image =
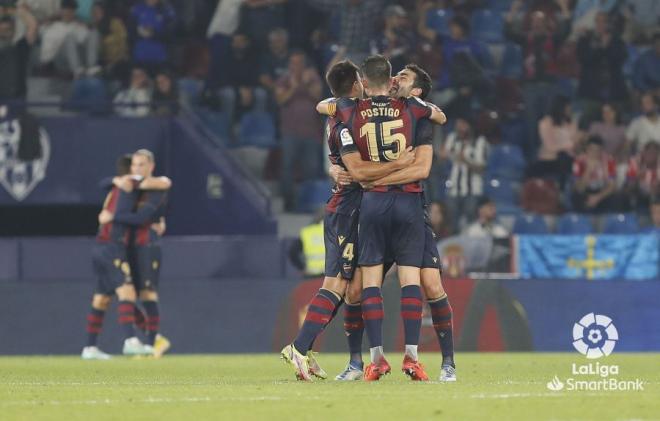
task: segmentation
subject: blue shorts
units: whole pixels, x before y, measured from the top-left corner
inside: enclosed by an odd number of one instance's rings
[[[131,270],[128,261],[126,253],[126,249],[123,245],[115,243],[97,243],[92,250],[92,262],[97,284],[94,293],[106,295],[114,295],[116,289],[126,284],[132,284]]]
[[[157,291],[159,283],[159,279],[161,263],[161,248],[159,244],[151,244],[144,246],[136,246],[130,250],[129,255],[135,288],[138,291],[146,290]]]
[[[334,278],[339,275],[344,279],[351,280],[357,265],[358,243],[358,232],[359,210],[355,209],[351,214],[336,213],[326,211],[324,219],[325,268],[325,276]]]
[[[397,265],[402,266],[422,267],[425,243],[425,228],[422,195],[417,193],[387,192],[365,192],[362,199],[359,222],[359,257],[358,261],[360,266],[371,266],[385,263],[385,256],[390,256]]]

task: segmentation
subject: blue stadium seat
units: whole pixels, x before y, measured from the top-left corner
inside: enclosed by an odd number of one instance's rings
[[[506,43],[502,58],[502,65],[500,71],[500,76],[504,78],[513,79],[520,79],[522,76],[523,58],[522,51],[519,45],[512,43]]]
[[[517,181],[522,180],[526,166],[526,162],[523,156],[522,150],[518,146],[506,144],[501,144],[492,148],[486,167],[486,178],[503,179],[513,181]]]
[[[501,13],[488,10],[476,10],[472,16],[471,25],[472,37],[483,42],[492,43],[500,43],[504,41],[504,22]]]
[[[571,234],[575,235],[584,234],[589,234],[593,232],[592,224],[589,218],[582,214],[572,213],[568,213],[561,216],[558,221],[557,228],[557,234]]]
[[[204,107],[195,107],[195,112],[205,124],[208,129],[224,144],[228,144],[231,138],[231,125],[228,113],[213,111]]]
[[[453,11],[446,9],[436,9],[427,11],[427,18],[426,22],[428,27],[433,30],[437,33],[443,35],[449,35],[449,23],[453,16]]]
[[[507,144],[516,145],[519,147],[525,143],[526,135],[526,124],[524,120],[520,118],[513,119],[506,119],[501,122],[501,141]]]
[[[191,78],[183,78],[178,80],[177,84],[182,101],[189,104],[193,104],[196,103],[200,96],[204,85],[203,81]]]
[[[275,147],[277,143],[276,136],[276,129],[274,120],[271,114],[261,111],[254,111],[246,113],[241,119],[238,138],[239,142],[239,146],[253,146],[267,148]]]
[[[536,214],[530,214],[526,214],[518,215],[515,220],[513,228],[513,234],[548,234],[549,230],[544,218],[540,215]]]
[[[636,216],[633,214],[611,214],[606,217],[603,228],[603,234],[636,234],[639,230],[639,225]]]
[[[81,110],[85,110],[93,112],[104,112],[109,110],[108,96],[105,84],[103,80],[99,78],[83,78],[74,80],[70,100],[72,109]]]
[[[302,182],[298,190],[297,207],[298,212],[307,213],[313,213],[326,203],[331,192],[332,186],[331,182],[327,179],[318,179],[316,180],[309,180]]]
[[[623,67],[623,73],[625,78],[629,79],[633,76],[634,66],[639,57],[647,50],[643,47],[637,47],[631,44],[627,44],[627,55],[626,60]]]
[[[499,211],[502,206],[511,205],[517,205],[519,201],[518,198],[519,183],[510,180],[493,178],[486,181],[485,191],[486,195],[496,203]]]
[[[507,12],[510,10],[511,6],[511,0],[488,0],[486,1],[487,7],[488,9],[494,12]],[[525,7],[523,4],[523,9],[524,11]]]

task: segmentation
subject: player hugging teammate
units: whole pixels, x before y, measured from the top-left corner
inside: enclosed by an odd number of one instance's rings
[[[144,148],[130,155],[120,157],[117,164],[117,176],[107,181],[103,187],[110,189],[99,217],[99,231],[93,251],[93,267],[98,281],[87,319],[87,342],[81,354],[83,359],[110,359],[109,355],[100,350],[97,345],[98,337],[102,329],[105,314],[114,295],[118,298],[119,323],[124,336],[123,351],[124,355],[145,355],[159,357],[169,349],[171,343],[159,333],[159,311],[157,290],[160,266],[160,253],[159,238],[165,231],[164,215],[167,192],[171,186],[171,181],[166,177],[152,177],[155,163],[153,154]],[[141,342],[136,333],[136,326],[145,331],[146,343]],[[139,297],[146,315],[135,304]]]
[[[384,276],[392,265],[396,263],[401,289],[401,314],[404,323],[405,351],[402,371],[414,380],[429,380],[417,356],[422,314],[422,295],[420,285],[424,288],[442,351],[441,381],[456,381],[453,357],[452,312],[441,282],[439,257],[433,233],[426,214],[421,181],[429,176],[432,159],[432,123],[444,124],[447,118],[438,108],[421,100],[431,89],[430,76],[416,65],[409,65],[392,79],[390,61],[377,54],[366,59],[360,71],[352,62],[346,61],[335,64],[325,76],[335,98],[319,103],[316,110],[329,116],[327,133],[330,150],[331,172],[337,183],[327,207],[324,223],[325,231],[326,266],[324,283],[310,304],[302,327],[294,342],[282,350],[282,357],[292,365],[299,380],[311,380],[312,376],[327,378],[311,351],[314,340],[336,314],[343,300],[345,304],[344,323],[350,350],[350,361],[344,372],[337,376],[336,380],[377,380],[392,370],[383,353],[382,324],[384,315],[381,288]],[[361,350],[362,334],[365,328],[370,344],[371,363],[363,370]]]

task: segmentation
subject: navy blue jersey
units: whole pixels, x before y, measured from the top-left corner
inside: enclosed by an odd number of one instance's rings
[[[159,221],[160,217],[164,216],[167,196],[167,191],[140,191],[139,197],[134,212],[115,213],[114,221],[132,226],[135,230],[135,246],[142,246],[150,244],[157,240],[157,236],[151,229],[151,224]]]
[[[106,198],[102,210],[106,210],[114,214],[131,212],[137,200],[138,194],[135,190],[129,193],[125,192],[117,187],[112,187]],[[120,221],[116,221],[116,216],[113,221],[109,223],[101,225],[97,236],[97,242],[106,243],[111,242],[127,244],[129,237],[129,227]]]

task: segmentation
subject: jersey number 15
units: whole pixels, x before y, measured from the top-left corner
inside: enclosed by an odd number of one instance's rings
[[[402,119],[397,120],[389,121],[377,123],[373,122],[365,123],[360,129],[360,136],[361,138],[366,136],[369,155],[371,161],[381,161],[381,157],[388,161],[394,161],[398,158],[402,149],[406,147],[406,139],[404,133],[393,133],[391,132],[404,126]]]

